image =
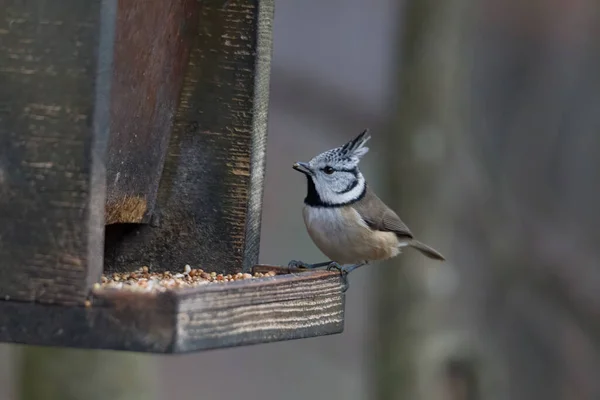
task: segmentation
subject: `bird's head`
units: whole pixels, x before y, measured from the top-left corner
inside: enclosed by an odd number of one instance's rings
[[[293,168],[306,175],[308,182],[308,191],[305,203],[312,206],[333,207],[349,204],[360,199],[364,194],[366,187],[365,180],[358,167],[361,158],[368,152],[369,148],[364,145],[371,137],[367,128],[355,138],[342,146],[328,150],[314,157],[308,162],[298,162],[294,164]]]

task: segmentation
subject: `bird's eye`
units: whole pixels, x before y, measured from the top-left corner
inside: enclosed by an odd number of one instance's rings
[[[334,170],[331,166],[327,166],[322,170],[327,174],[331,174],[335,171]]]

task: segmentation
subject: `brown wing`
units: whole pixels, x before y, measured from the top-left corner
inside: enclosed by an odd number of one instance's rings
[[[360,215],[367,224],[374,230],[394,232],[399,236],[409,238],[413,238],[413,234],[396,213],[392,210],[367,187],[366,195],[357,202],[351,205]]]

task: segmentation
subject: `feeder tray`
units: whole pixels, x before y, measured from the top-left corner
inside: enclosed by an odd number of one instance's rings
[[[257,266],[257,270],[277,271],[276,275],[223,283],[207,283],[199,287],[149,291],[98,287],[93,289],[90,299],[84,306],[63,306],[7,301],[0,305],[0,340],[5,342],[160,353],[179,353],[333,334],[343,331],[343,295],[340,291],[340,274],[325,271],[289,273],[285,267]]]
[[[184,0],[141,2],[133,0],[36,0],[28,1],[8,0],[0,11],[0,194],[0,341],[26,344],[165,353],[175,353],[340,333],[343,329],[344,299],[342,280],[337,272],[296,270],[283,267],[257,265],[265,157],[273,7],[273,0]],[[186,264],[210,266],[198,280],[189,274],[198,269],[183,270]]]

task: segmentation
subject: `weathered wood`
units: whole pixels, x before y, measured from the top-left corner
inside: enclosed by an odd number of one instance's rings
[[[221,0],[206,0],[201,2],[197,46],[192,49],[179,105],[158,192],[155,226],[134,226],[118,233],[122,226],[107,231],[106,270],[125,270],[145,265],[160,269],[178,267],[188,264],[222,272],[234,273],[251,268],[257,261],[258,255],[264,170],[273,6],[273,0],[243,0],[225,3]]]
[[[198,0],[153,1],[121,0],[119,4],[115,48],[111,103],[111,131],[108,145],[107,176],[106,224],[148,222],[154,208],[159,182],[182,86],[191,47],[196,35],[198,26]]]
[[[200,287],[159,293],[135,292],[129,290],[95,289],[91,307],[68,307],[5,301],[0,301],[0,341],[39,345],[92,348],[162,353],[175,353],[310,337],[343,332],[344,302],[343,284],[338,273],[323,271],[307,271],[302,273],[218,284],[209,284]]]
[[[102,271],[103,215],[105,191],[105,177],[103,161],[109,125],[109,96],[115,22],[116,0],[61,0],[60,4],[49,0],[26,1],[0,0],[0,297],[21,300],[35,300],[51,303],[82,303],[92,284],[99,280]]]

